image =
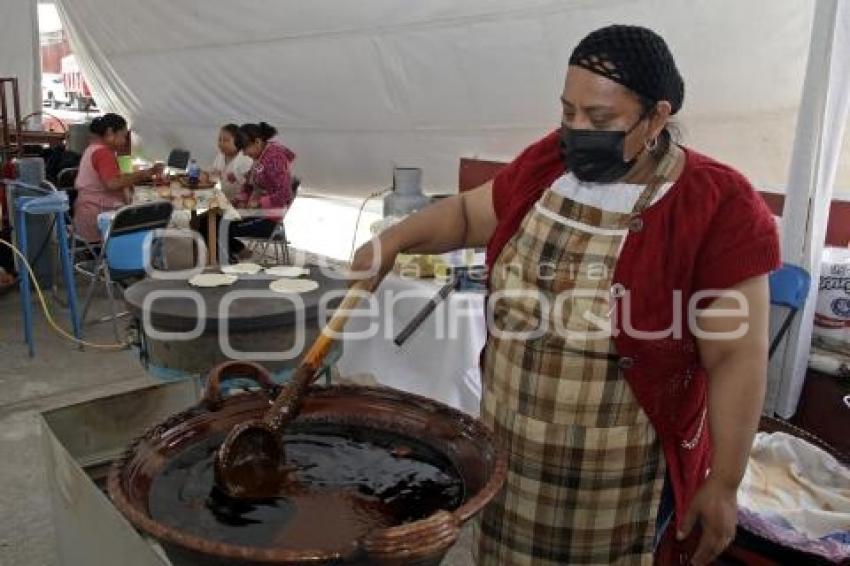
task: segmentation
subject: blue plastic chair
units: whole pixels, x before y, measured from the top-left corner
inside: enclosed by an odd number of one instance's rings
[[[91,276],[92,280],[84,303],[82,319],[85,323],[98,280],[104,281],[111,311],[111,319],[116,340],[120,340],[117,323],[118,314],[116,310],[112,285],[120,285],[146,276],[147,258],[145,254],[145,242],[151,233],[167,227],[173,211],[173,205],[169,202],[158,202],[123,207],[116,212],[109,225],[99,254],[92,264],[91,271],[79,270]]]
[[[45,181],[46,188],[10,180],[7,184],[14,193],[15,188],[42,193],[44,196],[23,196],[13,199],[16,218],[17,245],[24,257],[28,257],[27,219],[31,215],[52,215],[58,242],[58,251],[64,284],[67,292],[69,309],[74,336],[79,340],[81,336],[80,321],[77,306],[76,288],[68,238],[66,216],[69,210],[68,194],[57,189]],[[34,357],[34,344],[31,284],[29,272],[22,264],[19,269],[20,275],[20,289],[24,323],[25,339],[28,345],[29,356]]]
[[[782,267],[769,275],[770,301],[772,305],[788,308],[789,310],[778,331],[772,340],[769,349],[769,360],[775,352],[784,336],[789,330],[794,318],[799,310],[804,305],[810,289],[811,279],[810,274],[804,269],[795,265],[783,263]]]

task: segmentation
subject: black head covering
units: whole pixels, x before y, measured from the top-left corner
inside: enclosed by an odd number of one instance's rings
[[[636,26],[612,25],[597,30],[586,36],[577,46],[570,57],[569,64],[579,66],[614,81],[655,102],[666,100],[671,104],[673,115],[682,107],[684,95],[684,84],[671,53],[664,40],[656,33],[646,28]]]

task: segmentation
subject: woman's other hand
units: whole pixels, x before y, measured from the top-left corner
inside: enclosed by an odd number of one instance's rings
[[[137,173],[138,177],[139,177],[137,182],[150,182],[154,180],[157,176],[161,175],[164,170],[164,164],[160,163],[156,163],[155,165],[147,169],[142,170]]]
[[[704,566],[712,563],[731,543],[735,537],[737,522],[737,500],[736,496],[737,486],[728,485],[710,476],[697,492],[683,521],[678,535],[679,541],[687,538],[695,525],[699,523],[701,530],[699,542],[691,562],[692,566]]]

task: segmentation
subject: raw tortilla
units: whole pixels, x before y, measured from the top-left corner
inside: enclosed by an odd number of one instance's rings
[[[189,284],[196,287],[207,287],[228,286],[237,281],[238,277],[233,275],[214,273],[206,273],[196,275],[189,279]]]
[[[270,282],[269,288],[272,292],[293,294],[300,293],[306,293],[319,288],[319,284],[315,280],[283,278]]]
[[[275,266],[264,269],[266,274],[277,277],[294,278],[310,274],[309,269],[297,266]]]
[[[221,266],[221,271],[226,274],[239,275],[237,274],[253,275],[257,274],[262,268],[261,266],[255,263],[247,262],[240,263],[223,266]]]

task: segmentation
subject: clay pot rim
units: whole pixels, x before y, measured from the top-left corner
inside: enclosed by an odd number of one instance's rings
[[[187,533],[156,521],[133,506],[122,487],[121,477],[128,463],[134,457],[141,442],[150,440],[193,416],[202,402],[148,428],[130,443],[123,453],[110,467],[107,484],[109,496],[122,515],[136,527],[155,538],[190,550],[220,558],[266,563],[297,562],[316,562],[351,559],[365,551],[363,539],[357,540],[349,552],[330,551],[315,549],[295,550],[283,548],[265,548],[218,542]],[[502,488],[507,476],[508,455],[505,449],[496,442],[493,434],[482,422],[467,414],[432,399],[392,388],[379,386],[337,385],[323,386],[313,385],[309,394],[339,394],[392,395],[396,398],[426,406],[440,413],[451,415],[467,427],[474,429],[477,437],[481,437],[494,447],[493,472],[480,490],[454,511],[439,510],[423,519],[370,533],[365,539],[380,538],[401,540],[399,554],[414,554],[418,548],[428,544],[428,539],[406,540],[405,532],[418,533],[440,515],[457,528],[482,509]],[[233,401],[241,402],[245,399],[238,395]]]

